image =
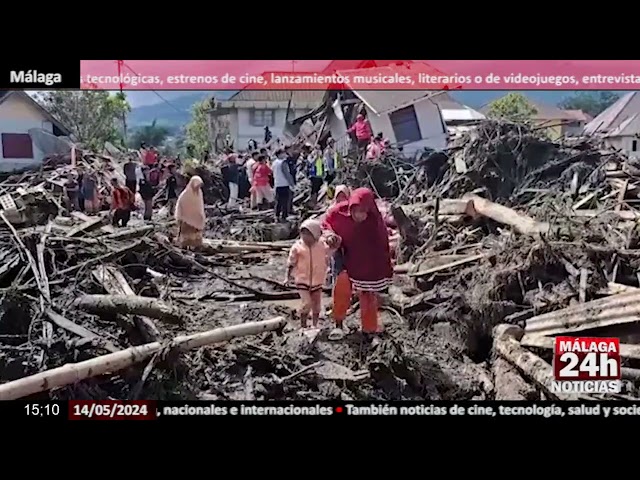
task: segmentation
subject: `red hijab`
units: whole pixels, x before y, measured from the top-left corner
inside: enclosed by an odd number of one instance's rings
[[[348,274],[353,280],[365,282],[375,282],[392,277],[393,273],[390,254],[388,233],[383,219],[377,207],[373,192],[367,188],[358,188],[352,192],[348,201],[341,202],[333,206],[327,213],[324,222],[324,228],[331,230],[342,239],[341,247],[344,255],[344,263]],[[364,207],[368,214],[366,219],[359,223],[353,220],[350,214],[351,207],[356,205]]]

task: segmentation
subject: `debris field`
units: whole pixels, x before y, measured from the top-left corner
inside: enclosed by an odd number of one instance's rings
[[[427,399],[432,400],[506,400],[575,399],[576,395],[551,392],[553,335],[620,336],[625,391],[620,394],[584,394],[578,398],[637,398],[640,381],[640,233],[638,227],[640,196],[640,166],[591,139],[579,138],[554,143],[542,137],[539,131],[517,124],[487,121],[461,138],[445,152],[430,153],[414,163],[392,154],[377,162],[349,159],[337,182],[372,188],[384,200],[389,224],[395,229],[395,280],[380,308],[385,332],[376,345],[364,340],[359,333],[358,305],[354,302],[347,323],[350,332],[342,341],[328,341],[327,330],[301,332],[295,315],[297,292],[281,283],[288,250],[297,234],[297,222],[275,224],[272,211],[242,212],[227,209],[222,202],[227,194],[215,167],[198,166],[197,172],[205,179],[208,221],[205,247],[196,253],[173,245],[175,225],[161,207],[155,224],[135,221],[126,229],[112,228],[105,212],[93,216],[67,211],[62,199],[62,181],[69,165],[59,161],[39,171],[8,177],[0,186],[0,399],[112,399],[353,400]],[[105,199],[109,194],[108,178],[121,174],[119,157],[77,152],[85,170],[97,172]],[[304,208],[309,183],[303,180],[297,185],[295,205],[301,219],[322,213]],[[331,297],[326,289],[324,325],[330,327]]]

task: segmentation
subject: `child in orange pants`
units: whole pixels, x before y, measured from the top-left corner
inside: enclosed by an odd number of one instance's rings
[[[306,220],[300,227],[300,239],[294,243],[289,254],[287,272],[285,282],[289,284],[292,279],[299,292],[301,299],[300,314],[302,328],[306,328],[309,315],[311,313],[313,326],[317,327],[321,310],[322,289],[326,279],[330,256],[332,251],[321,238],[322,228],[319,222],[312,220]]]

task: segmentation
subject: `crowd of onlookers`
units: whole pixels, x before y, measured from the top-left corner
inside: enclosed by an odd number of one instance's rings
[[[330,137],[314,144],[308,143],[285,146],[279,139],[273,139],[265,134],[265,146],[259,147],[255,140],[249,140],[245,154],[234,151],[231,142],[227,140],[223,170],[224,179],[229,188],[229,207],[236,207],[239,198],[250,198],[250,209],[274,207],[276,218],[283,222],[293,211],[293,195],[299,172],[303,172],[311,184],[311,192],[308,204],[311,209],[315,207],[324,184],[326,186],[329,199],[333,197],[334,182],[338,171],[343,167],[343,156],[336,146],[335,140]],[[390,147],[389,141],[384,139],[381,133],[374,137],[369,121],[361,113],[348,132],[356,137],[358,151],[362,158],[373,160],[379,159]]]
[[[158,192],[163,191],[170,213],[173,214],[178,196],[178,190],[177,169],[180,165],[180,159],[163,158],[155,147],[149,147],[143,143],[138,152],[129,155],[123,166],[123,171],[125,180],[123,185],[114,175],[111,181],[111,207],[113,226],[127,226],[131,216],[132,211],[136,209],[136,193],[140,195],[143,206],[143,218],[151,221],[153,214],[153,202]],[[68,178],[65,187],[68,209],[93,214],[100,211],[102,204],[96,172],[88,171],[79,164]],[[114,169],[105,165],[105,171]]]

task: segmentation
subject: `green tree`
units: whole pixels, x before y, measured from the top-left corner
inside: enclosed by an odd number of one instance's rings
[[[603,111],[618,100],[620,98],[618,94],[608,91],[601,91],[599,92],[576,92],[576,93],[559,104],[560,108],[571,110],[580,110],[594,117]]]
[[[142,142],[152,146],[160,147],[165,141],[169,134],[169,129],[161,125],[157,125],[157,121],[155,119],[151,124],[137,128],[132,134],[128,143],[131,148],[138,148]]]
[[[186,136],[184,144],[188,155],[201,159],[204,157],[205,152],[210,150],[209,132],[208,123],[208,111],[210,108],[210,101],[207,99],[192,106],[192,115],[191,122],[186,127]]]
[[[57,118],[70,129],[75,140],[95,150],[101,150],[107,141],[118,146],[124,146],[124,133],[126,126],[126,115],[130,112],[131,108],[124,93],[119,93],[112,95],[106,91],[87,90],[89,91],[54,91],[42,93],[38,100]]]
[[[528,100],[524,95],[516,92],[512,92],[490,103],[487,115],[491,118],[503,119],[518,122],[522,122],[530,120],[532,116],[538,113],[536,108]]]

